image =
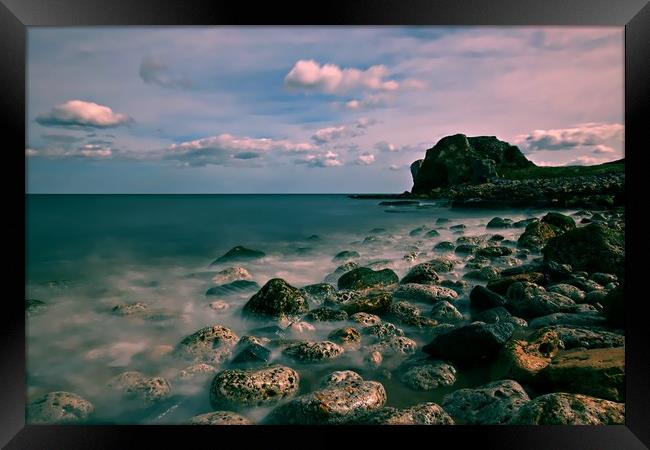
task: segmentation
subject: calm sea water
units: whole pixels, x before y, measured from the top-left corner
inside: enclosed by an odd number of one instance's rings
[[[343,250],[356,250],[361,254],[360,264],[385,259],[401,278],[412,265],[438,255],[431,248],[441,240],[455,241],[459,237],[448,226],[465,223],[464,235],[486,234],[485,224],[495,215],[517,220],[546,213],[540,210],[486,210],[450,209],[429,201],[416,206],[379,206],[380,200],[360,200],[341,195],[27,195],[27,296],[48,302],[47,311],[29,317],[27,325],[28,368],[28,401],[52,390],[70,390],[92,401],[96,407],[95,421],[107,423],[180,423],[192,416],[211,411],[207,397],[210,378],[174,384],[175,373],[189,364],[155,356],[155,350],[166,345],[174,345],[183,337],[207,325],[220,324],[233,329],[239,336],[248,334],[252,324],[241,321],[241,308],[251,294],[223,298],[231,306],[226,312],[209,309],[205,291],[213,285],[212,274],[228,266],[208,267],[211,262],[237,244],[266,252],[267,257],[244,265],[260,285],[277,276],[297,287],[320,282],[339,265],[331,257]],[[388,405],[402,407],[428,401],[439,401],[448,391],[489,381],[490,375],[479,370],[460,374],[454,387],[428,392],[414,392],[386,373],[370,372],[362,367],[361,357],[350,356],[334,362],[295,368],[301,373],[301,392],[308,392],[321,377],[333,370],[354,369],[369,379],[378,379],[387,387]],[[127,370],[137,370],[151,376],[160,375],[172,380],[172,398],[148,410],[132,410],[105,389],[108,378]],[[142,300],[154,310],[168,314],[171,319],[157,322],[114,316],[109,312],[114,305]],[[423,225],[438,229],[440,237],[409,236],[410,230]],[[340,324],[319,324],[316,333],[304,338],[323,339]],[[379,244],[364,244],[363,239],[374,229],[384,238]],[[402,257],[415,247],[424,253],[417,261],[407,261]],[[505,238],[516,240],[522,229],[498,230]],[[269,410],[244,411],[253,420],[260,420]],[[465,273],[462,262],[447,278],[458,279]],[[443,216],[450,222],[437,228],[435,220]],[[461,311],[468,309],[466,298],[459,303]],[[319,240],[307,239],[316,234]]]

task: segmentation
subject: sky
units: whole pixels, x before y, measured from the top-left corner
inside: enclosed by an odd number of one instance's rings
[[[410,191],[412,183],[409,166],[445,135],[493,136],[516,145],[537,165],[589,165],[624,158],[624,29],[620,27],[152,27],[28,28],[26,168],[28,193],[381,193]]]

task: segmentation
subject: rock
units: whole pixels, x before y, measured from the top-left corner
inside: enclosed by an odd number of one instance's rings
[[[336,285],[340,276],[347,272],[356,268],[360,267],[359,264],[352,261],[350,261],[337,267],[333,273],[329,274],[325,277],[325,283]]]
[[[511,248],[499,245],[491,245],[484,247],[477,250],[477,255],[489,258],[492,258],[511,255],[513,252]]]
[[[271,359],[271,351],[262,345],[255,343],[251,343],[242,348],[231,362],[231,364],[236,365],[242,364],[246,365],[255,364],[263,364],[269,362]]]
[[[452,289],[440,286],[415,284],[409,284],[400,285],[397,290],[393,292],[393,298],[421,302],[435,303],[441,301],[448,301],[452,302],[458,299],[458,294]]]
[[[514,222],[512,225],[515,228],[525,228],[530,224],[534,222],[538,222],[540,220],[537,218],[527,218],[529,219],[525,219]]]
[[[246,294],[246,293],[258,290],[260,288],[259,284],[253,281],[243,280],[239,280],[226,284],[212,287],[207,290],[205,294],[207,296],[219,296],[239,294]]]
[[[308,300],[314,303],[320,304],[325,302],[334,300],[336,297],[336,289],[331,284],[327,283],[319,283],[306,286],[300,289],[299,290],[302,295]]]
[[[526,282],[538,284],[545,284],[545,279],[543,274],[538,272],[533,272],[518,274],[519,275],[503,276],[504,274],[502,271],[502,278],[498,280],[488,282],[486,288],[500,295],[506,295],[509,287],[516,282]]]
[[[454,261],[448,258],[441,257],[439,258],[435,258],[430,260],[426,262],[431,269],[437,273],[445,273],[450,272],[454,269],[455,265]],[[453,243],[452,246],[453,249]]]
[[[522,406],[514,417],[510,420],[509,424],[514,425],[605,425],[624,424],[625,418],[625,408],[624,404],[578,394],[560,393],[552,393],[538,397]]]
[[[224,284],[240,280],[252,280],[252,274],[246,269],[242,267],[237,266],[225,269],[218,272],[212,277],[212,281],[216,284]]]
[[[381,318],[377,315],[361,312],[350,315],[349,319],[357,323],[362,327],[367,327],[381,323]]]
[[[461,244],[457,246],[456,246],[455,250],[454,250],[456,254],[464,255],[467,254],[474,254],[479,248],[479,246],[475,244]]]
[[[213,380],[210,387],[210,402],[213,409],[227,408],[236,410],[249,407],[271,406],[290,398],[298,391],[300,378],[298,372],[288,367],[276,365],[262,368],[242,370],[235,369],[225,370],[218,373]]]
[[[441,301],[436,303],[431,311],[431,318],[438,322],[447,323],[456,323],[464,320],[463,314],[455,307],[450,303],[446,301]]]
[[[290,317],[300,315],[308,311],[308,306],[307,301],[298,289],[290,285],[280,278],[275,278],[270,280],[255,294],[250,299],[244,306],[243,310],[244,314],[269,317],[277,319]]]
[[[464,244],[468,244],[475,245],[479,246],[484,244],[486,240],[486,235],[481,235],[483,236],[461,236],[456,239],[456,243],[457,245]]]
[[[576,228],[576,224],[574,219],[572,217],[564,215],[560,213],[554,212],[550,212],[543,217],[542,216],[541,222],[557,227],[560,231],[568,231]]]
[[[486,228],[490,229],[493,228],[509,228],[511,227],[513,222],[512,219],[498,217],[494,217],[494,218],[490,220],[486,226]]]
[[[601,285],[601,286],[605,286],[610,283],[618,281],[618,277],[614,274],[598,272],[594,272],[596,273],[592,273],[589,279]]]
[[[603,304],[608,293],[608,291],[604,290],[596,290],[586,293],[584,298],[583,303],[591,305],[595,305],[598,304],[602,305]]]
[[[584,277],[580,276],[574,276],[573,278],[565,280],[563,284],[568,284],[577,288],[587,293],[594,291],[603,290],[603,287],[597,283]]]
[[[462,230],[466,229],[466,226],[463,224],[458,224],[449,227],[449,230],[456,231]]]
[[[434,250],[445,251],[449,251],[454,250],[455,246],[454,243],[447,241],[443,241],[438,243],[433,247]]]
[[[149,308],[148,305],[142,302],[133,303],[117,305],[112,308],[112,313],[119,316],[126,316],[137,315],[149,312]]]
[[[378,351],[375,350],[368,353],[364,356],[364,363],[368,366],[375,368],[379,367],[382,363],[383,362],[383,358],[382,354]]]
[[[344,311],[331,308],[327,307],[321,307],[310,311],[304,318],[307,322],[322,322],[339,321],[343,321],[348,319],[348,313]]]
[[[623,327],[625,326],[625,303],[624,288],[620,286],[610,291],[602,300],[603,310],[604,317],[605,316],[610,324]]]
[[[585,327],[602,327],[606,325],[606,319],[598,313],[590,312],[586,313],[555,313],[533,319],[529,323],[529,327],[534,328],[541,328],[554,325],[561,325]]]
[[[175,381],[191,380],[199,376],[205,376],[211,374],[213,374],[217,371],[215,367],[204,363],[197,363],[183,369],[178,372],[174,378]]]
[[[449,222],[449,218],[444,217],[440,217],[438,218],[437,218],[435,223],[436,225],[440,225],[445,224]]]
[[[385,407],[376,411],[358,416],[350,423],[362,425],[453,425],[454,421],[439,405],[430,402],[420,404],[404,409],[399,409],[392,407]]]
[[[429,326],[433,326],[438,325],[436,321],[421,316],[421,310],[417,307],[405,301],[398,301],[391,304],[388,310],[388,314],[396,320],[404,324],[421,328]]]
[[[233,348],[237,343],[239,338],[233,331],[225,327],[218,325],[203,328],[181,340],[174,350],[174,355],[188,359],[193,359],[198,362],[213,363],[219,364],[230,357]]]
[[[436,230],[428,230],[424,235],[424,237],[429,238],[437,237],[439,236],[439,232]]]
[[[488,324],[476,322],[439,335],[434,338],[432,342],[423,347],[422,351],[436,357],[454,362],[460,366],[471,366],[493,358],[512,335],[514,328],[513,324],[499,322],[495,324]]]
[[[478,311],[482,311],[496,307],[505,305],[507,300],[506,298],[494,292],[487,288],[477,284],[472,290],[469,296],[472,308]]]
[[[440,387],[453,385],[456,381],[456,369],[451,365],[439,360],[425,359],[408,359],[401,364],[397,369],[400,381],[408,386],[412,389],[420,391],[429,391],[434,390]]]
[[[310,323],[301,321],[299,322],[291,322],[288,326],[286,330],[293,334],[298,336],[315,332],[316,328]]]
[[[427,226],[421,226],[414,229],[409,232],[409,236],[413,237],[418,236],[422,234],[429,229]]]
[[[541,250],[551,239],[557,236],[557,233],[553,227],[553,226],[543,222],[533,222],[526,226],[524,233],[518,239],[517,244],[519,248],[525,248],[536,252]]]
[[[415,161],[410,165],[410,171],[413,179],[415,179],[423,161],[425,160],[421,159],[420,159]]]
[[[484,281],[492,281],[500,279],[500,274],[499,270],[490,266],[486,266],[479,269],[470,271],[465,274],[463,278],[479,280]]]
[[[383,322],[378,324],[366,327],[362,329],[362,333],[368,336],[372,336],[379,340],[384,339],[388,337],[395,336],[404,336],[405,334],[403,330],[397,327],[393,324],[389,322]]]
[[[421,284],[435,284],[439,281],[439,277],[434,268],[432,264],[428,262],[424,262],[416,265],[410,269],[408,273],[404,276],[400,282],[402,284],[412,283]]]
[[[516,282],[509,287],[506,296],[508,300],[505,306],[512,314],[528,319],[560,312],[570,312],[574,310],[575,306],[575,302],[569,298],[557,293],[552,292],[548,292],[542,287],[532,283],[526,282]]]
[[[571,298],[574,302],[579,303],[584,303],[585,296],[585,292],[576,287],[569,284],[561,283],[546,287],[546,292],[552,292],[560,294],[566,297]]]
[[[545,329],[537,332],[526,341],[522,340],[512,340],[506,343],[499,355],[497,364],[500,377],[512,379],[524,383],[534,383],[539,373],[551,363],[551,358],[556,355],[561,346],[558,334],[553,330]]]
[[[371,345],[366,348],[367,352],[371,353],[375,351],[379,352],[383,357],[397,355],[409,355],[414,353],[417,349],[417,343],[411,339],[404,336],[390,336],[390,337],[383,339],[376,343]]]
[[[285,329],[276,325],[266,326],[257,328],[250,330],[251,333],[255,333],[257,335],[261,335],[264,337],[261,339],[266,339],[268,343],[268,338],[271,337],[275,338],[278,337],[282,338],[286,336]],[[255,337],[250,337],[249,339],[250,343],[256,343],[260,345],[265,344],[261,340]]]
[[[267,416],[266,423],[272,424],[295,425],[317,425],[344,424],[349,422],[364,412],[381,408],[386,403],[386,393],[383,386],[379,382],[351,379],[341,382],[334,382],[319,390],[300,396],[277,408]]]
[[[488,240],[488,242],[501,242],[505,240],[505,238],[503,235],[497,234],[493,234]]]
[[[249,249],[242,246],[238,246],[231,248],[227,253],[213,261],[211,264],[212,265],[229,262],[244,261],[248,261],[258,259],[265,257],[265,253],[261,251]]]
[[[440,286],[445,287],[451,289],[457,293],[457,294],[462,295],[465,289],[469,288],[469,283],[464,280],[452,280],[449,279],[440,281]]]
[[[358,252],[354,251],[349,251],[345,250],[347,251],[342,251],[338,253],[334,256],[332,261],[336,262],[339,261],[349,261],[353,259],[357,259],[361,257],[360,256]]]
[[[159,401],[168,397],[171,391],[171,386],[168,381],[161,377],[147,377],[140,372],[128,371],[111,378],[108,383],[109,387],[118,391],[125,399],[132,400],[136,400],[145,403],[149,403]]]
[[[512,316],[504,307],[500,306],[485,310],[477,314],[473,315],[473,320],[488,323],[506,322],[511,323],[517,327],[527,327],[528,325],[526,321],[518,317]]]
[[[567,350],[580,347],[588,349],[595,348],[602,348],[621,347],[625,345],[625,336],[612,332],[591,330],[587,328],[577,328],[559,325],[560,326],[553,326],[541,329],[540,333],[550,329],[556,332],[565,349]]]
[[[345,385],[352,381],[363,381],[363,378],[358,373],[351,370],[346,370],[342,371],[336,371],[331,373],[327,375],[322,379],[320,383],[320,387],[325,388],[330,387],[334,385]]]
[[[305,362],[319,362],[321,361],[335,359],[342,355],[344,348],[335,343],[330,341],[324,341],[320,342],[302,342],[285,348],[282,352],[285,355],[295,360]]]
[[[615,347],[613,348],[582,349],[580,348],[566,351],[557,355],[541,374],[549,385],[555,390],[591,395],[596,397],[614,401],[624,401],[625,393],[625,347]]]
[[[328,340],[340,345],[344,348],[348,350],[358,350],[360,346],[361,339],[361,335],[358,330],[353,327],[344,327],[332,331],[328,336]]]
[[[354,297],[350,300],[341,304],[341,309],[351,315],[360,312],[364,312],[372,314],[380,314],[386,311],[389,307],[392,301],[392,296],[390,292],[378,290],[379,291],[369,291],[358,297]]]
[[[228,411],[217,411],[213,412],[207,413],[192,417],[188,422],[189,425],[252,425],[253,423],[248,419],[236,413]]]
[[[25,299],[25,310],[28,315],[37,314],[44,311],[47,307],[46,303],[40,300],[34,299]]]
[[[457,390],[445,396],[442,404],[444,409],[458,422],[469,425],[498,425],[507,424],[523,405],[527,404],[531,400],[520,384],[512,380],[501,380],[486,384],[476,388]]]
[[[397,274],[393,271],[389,269],[385,269],[377,271],[364,267],[360,267],[343,274],[338,280],[338,289],[365,289],[373,287],[384,286],[395,284],[399,281]]]
[[[590,273],[597,272],[607,272],[613,269],[618,276],[624,273],[625,244],[623,232],[606,226],[594,223],[581,228],[574,229],[549,241],[543,251],[544,261],[554,261],[559,263],[570,264],[574,270],[583,270]]]
[[[62,391],[55,391],[47,394],[37,399],[30,403],[27,409],[27,418],[26,423],[31,424],[75,424],[85,422],[94,412],[94,407],[92,403],[74,393]]]
[[[229,309],[230,309],[230,305],[226,302],[222,300],[218,300],[210,303],[209,304],[210,309],[215,310],[213,311],[223,312]]]

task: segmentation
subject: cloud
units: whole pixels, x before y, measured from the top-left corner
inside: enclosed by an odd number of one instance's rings
[[[595,158],[587,156],[581,156],[565,164],[566,166],[579,165],[583,165],[583,166],[600,164],[608,161],[600,158]]]
[[[36,122],[44,126],[58,127],[87,128],[111,128],[129,124],[132,120],[128,115],[113,112],[111,108],[96,103],[79,100],[70,100],[62,104],[55,106],[49,113],[41,115],[36,118]]]
[[[165,63],[158,59],[148,56],[143,59],[140,65],[139,74],[142,80],[147,84],[154,84],[163,87],[175,89],[190,89],[193,87],[193,83],[191,79],[184,77],[174,77],[170,75],[169,69]]]
[[[388,68],[383,65],[374,65],[365,70],[353,68],[342,68],[333,64],[321,64],[314,60],[298,60],[284,79],[286,87],[317,91],[332,94],[341,94],[353,90],[394,91],[401,87],[397,81],[384,79],[388,76]]]
[[[375,161],[375,157],[372,153],[368,152],[365,152],[360,155],[359,155],[355,161],[355,164],[360,165],[370,165],[374,163]]]
[[[390,96],[384,93],[380,94],[373,94],[367,95],[360,99],[352,99],[346,102],[337,103],[335,104],[341,106],[345,109],[353,111],[360,110],[369,110],[382,108],[390,105],[394,99]]]
[[[339,158],[339,154],[331,151],[327,151],[322,153],[305,155],[304,157],[294,160],[294,164],[305,164],[310,167],[321,167],[319,168],[338,167],[343,166],[343,162]]]
[[[616,151],[614,148],[604,145],[596,145],[593,150],[592,153],[597,154],[607,154],[616,153]]]
[[[70,135],[56,134],[42,134],[42,138],[50,142],[64,144],[71,144],[82,140],[85,138]]]
[[[239,137],[228,134],[219,135],[171,145],[164,154],[163,159],[181,161],[190,166],[225,165],[232,163],[236,160],[245,160],[261,158],[268,154],[275,152],[282,153],[302,153],[316,150],[315,145],[308,143],[297,143],[287,140],[279,140],[267,138],[261,138]]]
[[[365,134],[365,130],[379,122],[377,120],[363,117],[352,123],[324,128],[317,130],[311,138],[315,142],[318,144],[323,144],[338,140],[357,137]]]
[[[389,170],[394,171],[400,171],[404,170],[409,166],[407,165],[399,165],[393,164],[389,166]]]
[[[385,141],[380,141],[375,144],[374,147],[376,149],[383,152],[397,152],[399,149],[393,144],[389,143]]]
[[[26,157],[41,157],[53,159],[68,158],[97,158],[102,159],[114,156],[113,155],[113,149],[103,146],[88,144],[74,148],[57,146],[51,147],[46,147],[38,149],[26,148]]]
[[[605,141],[611,139],[622,139],[624,128],[622,124],[612,123],[587,123],[577,125],[571,128],[542,130],[536,130],[526,135],[518,135],[515,142],[524,147],[525,151],[530,152],[546,150],[565,150],[577,147],[601,145]]]

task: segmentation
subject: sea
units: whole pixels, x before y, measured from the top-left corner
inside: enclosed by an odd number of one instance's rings
[[[281,278],[297,288],[321,282],[342,263],[333,261],[334,254],[347,250],[359,252],[358,264],[392,268],[401,278],[413,265],[444,254],[459,261],[455,271],[440,276],[454,281],[464,278],[466,257],[432,249],[440,241],[455,242],[458,237],[499,233],[513,247],[523,228],[486,229],[487,222],[495,216],[517,220],[544,215],[549,210],[525,209],[456,209],[432,200],[422,200],[415,204],[383,204],[381,199],[358,199],[340,195],[38,195],[26,195],[26,298],[47,302],[46,310],[26,316],[27,382],[27,403],[51,391],[70,391],[90,400],[96,407],[91,422],[111,424],[182,424],[193,416],[211,411],[208,392],[212,375],[177,381],[177,374],[190,363],[161,355],[184,337],[206,326],[218,324],[231,328],[238,336],[249,335],[257,325],[242,319],[242,308],[253,293],[237,293],[216,298],[206,298],[206,290],[216,285],[212,280],[216,272],[236,264],[246,268],[260,286],[272,278]],[[390,368],[370,369],[362,363],[361,351],[326,363],[291,365],[275,350],[272,361],[291,366],[300,373],[300,394],[315,390],[323,377],[334,370],[356,370],[366,379],[378,380],[386,387],[387,405],[400,408],[431,401],[441,403],[445,394],[460,388],[477,386],[492,380],[494,375],[481,368],[459,372],[454,386],[419,392],[404,384]],[[122,401],[107,386],[108,380],[124,371],[138,371],[148,376],[163,376],[173,385],[170,397],[144,409]],[[144,320],[112,314],[114,305],[144,301],[152,311],[161,313],[162,320]],[[243,263],[210,265],[237,244],[266,253],[265,258]],[[316,330],[299,338],[324,341],[332,330],[352,323],[316,323]],[[268,407],[239,411],[254,422],[261,421],[269,411]],[[455,306],[470,319],[467,289]],[[208,305],[219,298],[229,306],[216,311]],[[426,237],[418,228],[438,230],[437,237]],[[408,334],[421,346],[427,343],[427,338]],[[422,305],[423,313],[427,314],[432,305]],[[462,223],[463,230],[449,229]],[[558,210],[569,215],[576,210]],[[469,285],[486,283],[474,280]],[[540,255],[530,254],[528,260]]]

